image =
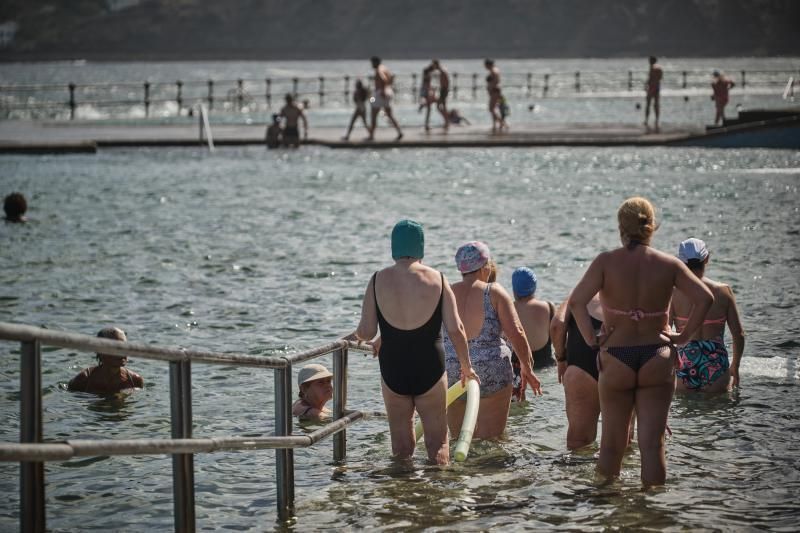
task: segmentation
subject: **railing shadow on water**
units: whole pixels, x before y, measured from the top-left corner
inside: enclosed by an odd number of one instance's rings
[[[346,411],[349,341],[339,340],[299,353],[277,357],[199,351],[112,340],[75,333],[51,330],[25,325],[0,322],[0,340],[21,342],[20,406],[20,443],[0,443],[0,461],[20,462],[20,531],[46,531],[44,462],[63,461],[78,456],[171,454],[173,459],[174,526],[176,531],[195,531],[195,515],[193,454],[222,451],[276,449],[277,514],[280,521],[289,520],[294,512],[294,448],[308,447],[333,434],[333,461],[343,461],[346,456],[346,427],[365,417],[361,411]],[[170,365],[170,393],[171,439],[122,439],[43,441],[42,390],[42,345],[163,361]],[[275,436],[192,438],[192,420],[191,363],[232,365],[274,370]],[[308,435],[292,435],[292,365],[333,353],[334,363],[333,420]]]
[[[149,119],[157,108],[162,116],[180,116],[202,102],[209,112],[226,112],[263,111],[282,106],[283,94],[292,94],[298,101],[315,99],[319,108],[331,103],[349,105],[357,76],[319,76],[190,80],[98,83],[94,84],[0,84],[0,115],[57,116],[65,114],[71,119],[76,119],[80,108],[107,109],[113,117],[117,109],[121,116],[128,116],[133,108]],[[641,95],[646,79],[646,72],[629,70],[599,71],[512,72],[503,74],[502,88],[508,96],[519,98],[575,97]],[[786,69],[774,70],[740,70],[735,72],[737,88],[753,94],[780,94],[788,78],[800,79],[800,72]],[[709,89],[710,78],[707,71],[694,70],[665,70],[661,88],[677,91],[694,91]],[[451,72],[450,77],[451,100],[469,101],[483,98],[485,94],[482,74]],[[416,102],[419,96],[420,81],[417,73],[395,79],[396,94],[404,101]],[[371,84],[372,76],[364,76],[364,80]]]

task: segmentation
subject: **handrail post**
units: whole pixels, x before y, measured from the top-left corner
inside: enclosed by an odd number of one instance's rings
[[[325,95],[324,86],[324,82],[325,80],[323,76],[319,76],[319,88],[318,92],[319,100],[319,106],[323,108],[324,102],[324,93]]]
[[[343,347],[333,353],[334,380],[333,411],[333,419],[337,420],[343,417],[346,409],[347,391],[348,351],[347,347]],[[344,460],[346,456],[346,430],[343,429],[333,436],[333,456],[334,461],[339,462]]]
[[[21,398],[20,443],[42,443],[41,356],[41,346],[38,340],[21,342],[21,358],[20,393]],[[44,462],[20,462],[20,481],[20,528],[22,532],[45,531]]]
[[[526,93],[528,97],[530,97],[532,92],[532,73],[528,72],[530,73],[527,73],[526,84]]]
[[[477,82],[478,74],[473,72],[472,77],[472,96],[473,100],[477,99]]]
[[[214,95],[214,82],[211,78],[207,81],[208,93],[207,97],[208,107],[209,112],[213,109]]]
[[[76,85],[73,83],[69,83],[68,87],[69,89],[69,98],[70,116],[70,120],[74,120],[75,116],[76,106],[75,93]]]
[[[458,96],[458,73],[454,72],[452,76],[453,78],[453,84],[452,82],[453,90],[453,100],[457,100]]]
[[[544,73],[544,80],[542,94],[543,97],[546,97],[548,93],[549,89],[549,81],[550,75],[546,73],[545,75]]]
[[[682,71],[682,87],[683,89],[687,88],[687,73],[686,71]]]
[[[271,109],[271,87],[272,81],[269,77],[265,79],[266,85],[266,99],[267,107]]]
[[[175,439],[192,437],[191,379],[191,362],[187,361],[170,361],[170,394],[171,416],[171,436]],[[182,532],[195,532],[195,510],[193,464],[193,454],[172,454],[173,472],[174,516],[175,531]]]
[[[746,87],[746,72],[747,71],[743,70],[741,72],[741,85],[743,89]]]
[[[581,91],[580,71],[576,71],[575,74],[575,83],[574,85],[576,94],[577,93]]]
[[[344,102],[346,105],[349,101],[349,96],[350,90],[349,92],[350,82],[350,77],[346,75],[345,77],[344,75]]]
[[[411,88],[412,101],[416,101],[418,92],[417,87],[417,74],[412,72],[411,77],[412,77]]]
[[[243,81],[242,79],[237,79],[237,103],[238,111],[242,112],[241,111],[243,107],[244,92]]]
[[[628,91],[632,91],[633,87],[633,73],[630,69],[628,72]]]
[[[280,521],[288,521],[294,513],[294,464],[293,449],[276,449],[276,469],[277,503],[278,517]],[[275,436],[286,436],[292,434],[291,401],[291,383],[292,365],[287,362],[286,367],[274,370],[275,420]]]
[[[180,115],[183,103],[182,90],[183,82],[179,80],[176,83],[176,100],[178,108],[178,115]]]
[[[292,78],[292,93],[293,97],[297,98],[298,96],[298,88],[299,80],[297,77],[293,77],[295,78]]]
[[[150,102],[150,82],[145,81],[143,85],[144,89],[144,97],[145,117],[149,118]]]

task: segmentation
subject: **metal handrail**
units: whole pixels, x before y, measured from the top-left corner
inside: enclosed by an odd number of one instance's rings
[[[0,340],[19,341],[21,345],[20,404],[20,443],[0,443],[0,461],[20,461],[20,518],[22,531],[45,531],[45,499],[44,462],[65,460],[76,456],[170,454],[173,458],[174,521],[176,531],[195,531],[193,454],[230,450],[276,449],[277,516],[282,520],[290,519],[294,508],[294,448],[310,446],[332,434],[334,461],[342,461],[346,455],[346,427],[365,417],[361,411],[346,412],[347,364],[348,349],[361,347],[342,339],[299,353],[276,357],[191,350],[119,341],[25,325],[0,322]],[[43,345],[155,360],[168,361],[170,365],[170,391],[171,439],[70,440],[59,442],[42,442],[42,419],[41,349]],[[275,381],[275,435],[266,437],[235,437],[192,438],[191,385],[191,362],[273,369]],[[291,365],[332,353],[334,357],[333,421],[307,435],[293,435],[290,409],[292,398]]]

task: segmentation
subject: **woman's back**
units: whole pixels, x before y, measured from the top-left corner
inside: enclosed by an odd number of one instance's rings
[[[724,336],[725,326],[728,319],[731,302],[731,292],[729,286],[704,277],[702,281],[711,291],[714,297],[714,301],[705,318],[702,326],[691,336],[692,340],[700,340],[720,338]],[[675,290],[672,301],[672,313],[676,327],[681,332],[691,311],[691,305],[687,297],[682,292]]]
[[[420,327],[428,322],[439,304],[442,292],[442,281],[441,274],[435,270],[419,263],[414,263],[408,268],[400,268],[396,265],[384,269],[377,273],[375,281],[375,292],[377,305],[384,319],[393,327],[403,330],[412,330]]]
[[[468,283],[461,281],[456,283],[451,286],[456,298],[458,312],[464,325],[467,337],[471,340],[479,336],[483,327],[486,315],[485,311],[484,294],[486,292],[488,284],[479,280],[477,280],[472,283]]]
[[[624,247],[601,255],[603,280],[600,295],[603,308],[606,327],[614,331],[609,339],[608,346],[621,346],[661,342],[660,333],[667,324],[669,304],[675,279],[677,259],[644,245],[638,244],[631,247]]]
[[[550,303],[536,299],[516,300],[514,305],[523,327],[531,349],[535,351],[545,346],[550,338],[549,331],[551,315]]]

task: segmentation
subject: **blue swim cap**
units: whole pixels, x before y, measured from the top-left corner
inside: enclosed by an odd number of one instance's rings
[[[532,269],[525,267],[519,267],[512,273],[512,285],[515,296],[522,298],[534,294],[537,288],[537,277]]]
[[[398,222],[394,227],[392,231],[391,240],[392,255],[393,259],[398,259],[404,257],[410,257],[421,260],[424,256],[424,234],[422,226],[418,223],[409,219],[405,219]]]

